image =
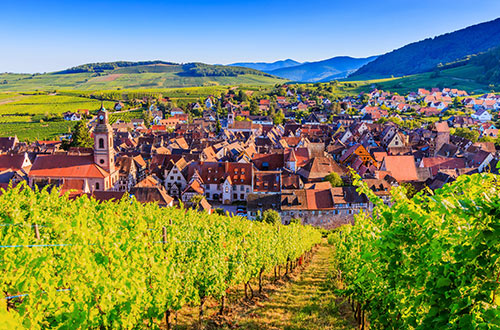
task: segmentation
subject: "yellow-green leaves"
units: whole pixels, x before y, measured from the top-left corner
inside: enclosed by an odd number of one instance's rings
[[[25,328],[33,329],[50,328],[95,328],[124,329],[143,327],[143,320],[161,320],[166,310],[177,310],[187,303],[198,303],[201,297],[208,295],[219,297],[225,294],[227,288],[256,276],[261,268],[269,268],[299,256],[321,240],[319,231],[298,225],[282,226],[278,232],[275,225],[256,223],[240,218],[231,218],[186,210],[159,207],[153,204],[144,205],[127,199],[117,202],[99,203],[86,197],[72,201],[55,190],[35,192],[20,185],[0,196],[0,225],[0,246],[21,246],[0,248],[0,300],[5,304],[7,296],[26,295],[19,298],[8,299],[14,308],[8,312],[0,304],[0,326],[21,320]],[[40,239],[36,238],[33,225],[38,224]],[[32,245],[43,245],[43,247],[26,247]],[[6,317],[10,323],[1,322]]]

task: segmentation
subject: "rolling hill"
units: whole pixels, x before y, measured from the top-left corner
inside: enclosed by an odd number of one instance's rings
[[[396,76],[402,76],[428,72],[437,68],[440,64],[443,65],[463,59],[467,56],[487,51],[500,45],[500,17],[498,19],[468,27],[454,32],[416,42],[395,50],[379,57],[375,60],[365,65],[349,76],[356,79],[369,79]]]
[[[358,91],[368,91],[374,88],[396,92],[403,94],[422,88],[430,89],[436,87],[441,89],[445,87],[461,89],[473,94],[485,93],[495,91],[500,91],[500,46],[485,52],[473,55],[470,55],[463,59],[436,67],[433,71],[400,77],[375,80],[366,80],[358,81],[354,75],[342,81],[351,82],[355,81],[359,83],[359,87]]]
[[[79,66],[56,72],[41,74],[16,74],[8,73],[0,74],[0,91],[22,91],[45,90],[88,90],[121,89],[143,89],[178,87],[229,85],[260,85],[282,83],[287,81],[273,75],[249,68],[195,63],[179,64],[160,61],[147,61],[145,62],[117,62],[84,64]]]
[[[265,72],[273,71],[274,70],[297,66],[298,65],[303,64],[301,63],[291,59],[285,59],[287,60],[282,60],[270,63],[262,62],[244,62],[229,64],[229,66],[245,67]]]
[[[269,71],[266,71],[273,75],[295,81],[304,82],[325,82],[347,77],[351,73],[355,71],[367,63],[373,61],[377,57],[359,58],[354,58],[346,56],[340,56],[325,60],[314,62],[309,62],[296,66]]]

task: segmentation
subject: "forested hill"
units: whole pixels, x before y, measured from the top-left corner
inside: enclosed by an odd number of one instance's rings
[[[487,84],[491,84],[500,85],[500,46],[485,53],[472,58],[469,63],[483,68],[484,70],[478,79],[479,82]]]
[[[359,77],[359,79],[378,78],[394,76],[403,76],[431,71],[436,68],[439,64],[444,64],[456,61],[470,55],[481,53],[500,45],[500,17],[498,19],[472,26],[450,33],[445,34],[434,38],[430,38],[407,45],[379,57],[376,60],[365,65],[351,75],[350,77]]]
[[[178,65],[175,63],[157,60],[155,61],[141,61],[137,62],[121,61],[110,62],[96,63],[90,63],[81,65],[64,70],[56,72],[54,74],[69,74],[73,73],[94,72],[103,72],[107,70],[114,70],[119,68],[130,67],[144,66],[163,65]]]

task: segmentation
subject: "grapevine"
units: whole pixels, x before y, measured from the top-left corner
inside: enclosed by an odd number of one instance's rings
[[[296,225],[280,226],[182,209],[161,208],[155,204],[141,204],[127,197],[117,202],[98,202],[85,196],[72,201],[55,189],[50,192],[46,190],[34,191],[22,185],[5,191],[0,199],[0,295],[4,295],[0,308],[0,324],[19,324],[28,329],[57,328],[94,328],[129,329],[143,326],[145,322],[155,328],[173,312],[188,304],[192,305],[201,304],[207,297],[222,298],[230,286],[246,282],[258,276],[259,272],[298,258],[322,240],[319,232],[311,227]]]

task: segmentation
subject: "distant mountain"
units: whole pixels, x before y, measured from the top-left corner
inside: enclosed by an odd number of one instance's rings
[[[267,72],[278,69],[291,67],[296,66],[302,64],[302,63],[295,61],[291,59],[285,59],[287,60],[282,60],[270,63],[262,62],[244,62],[229,64],[229,66],[245,67],[261,71]]]
[[[354,58],[346,56],[340,56],[325,60],[316,62],[309,62],[296,66],[269,71],[265,71],[273,75],[295,81],[304,82],[318,82],[329,81],[337,79],[344,78],[364,65],[376,59],[376,56],[365,58]]]
[[[120,61],[116,62],[96,63],[86,64],[56,72],[41,74],[0,74],[0,91],[22,91],[63,89],[86,90],[156,88],[224,85],[258,85],[284,83],[286,80],[261,71],[249,68],[218,65],[212,65],[201,63],[193,63],[181,64],[159,61],[129,62]]]
[[[500,18],[495,20],[471,26],[454,32],[412,43],[381,56],[372,62],[365,65],[351,75],[350,78],[366,79],[408,75],[432,71],[439,66],[462,59],[467,56],[483,52],[500,45]]]

